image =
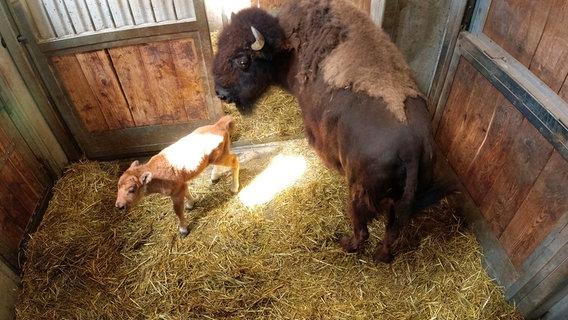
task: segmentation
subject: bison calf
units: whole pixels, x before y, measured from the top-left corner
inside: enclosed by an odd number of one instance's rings
[[[239,162],[237,156],[230,153],[230,136],[234,129],[235,120],[230,116],[224,116],[214,124],[201,127],[164,149],[144,164],[134,161],[119,179],[116,206],[120,210],[128,209],[134,206],[147,194],[158,193],[170,196],[173,202],[174,210],[179,219],[179,234],[182,238],[186,236],[188,232],[187,228],[188,224],[184,214],[184,199],[187,199],[187,208],[191,209],[195,203],[188,188],[188,182],[201,173],[210,165],[214,165],[211,176],[212,182],[219,180],[220,172],[216,166],[223,166],[232,168],[232,182],[231,191],[237,194],[239,187]]]

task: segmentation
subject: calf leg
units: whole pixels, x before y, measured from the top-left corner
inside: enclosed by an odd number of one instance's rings
[[[212,181],[215,173],[217,181],[220,175],[218,172],[217,165],[228,167],[232,168],[232,179],[231,192],[235,194],[239,191],[239,172],[240,166],[239,161],[237,156],[233,154],[226,154],[214,163],[212,174]]]
[[[187,191],[183,191],[179,193],[171,196],[171,198],[173,203],[174,211],[177,216],[179,220],[178,232],[181,239],[183,239],[188,233],[188,223],[185,217],[184,212],[184,201]],[[184,189],[187,190],[187,187]]]
[[[195,200],[192,195],[189,189],[189,187],[187,187],[186,190],[185,198],[186,200],[185,205],[185,209],[189,210],[193,208],[195,204]]]

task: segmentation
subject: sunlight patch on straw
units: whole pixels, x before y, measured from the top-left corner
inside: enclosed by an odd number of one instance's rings
[[[239,198],[244,205],[251,207],[269,202],[275,195],[291,186],[302,176],[306,169],[306,162],[303,156],[289,156],[280,154],[275,156],[268,167],[260,174],[246,187],[239,193]]]

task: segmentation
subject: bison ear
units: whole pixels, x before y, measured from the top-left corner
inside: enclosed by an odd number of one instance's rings
[[[139,162],[140,161],[136,160],[132,162],[130,166],[130,168],[133,168],[139,165]]]
[[[152,173],[150,172],[144,172],[140,177],[140,182],[144,185],[148,184],[152,179]]]

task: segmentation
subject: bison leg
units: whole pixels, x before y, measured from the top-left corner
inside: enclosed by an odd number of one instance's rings
[[[384,238],[382,246],[379,244],[376,249],[374,255],[375,260],[386,263],[390,263],[394,258],[391,248],[393,243],[397,240],[400,234],[400,229],[406,226],[409,222],[411,215],[411,209],[414,203],[417,184],[418,167],[416,161],[409,161],[406,165],[406,174],[404,191],[400,200],[393,205],[392,202],[388,211]]]
[[[343,249],[347,252],[355,252],[359,249],[361,244],[368,239],[369,235],[367,224],[370,218],[373,214],[370,210],[363,198],[364,194],[361,189],[351,185],[349,194],[350,202],[349,214],[354,234],[351,236],[346,235],[341,238],[340,243]]]

